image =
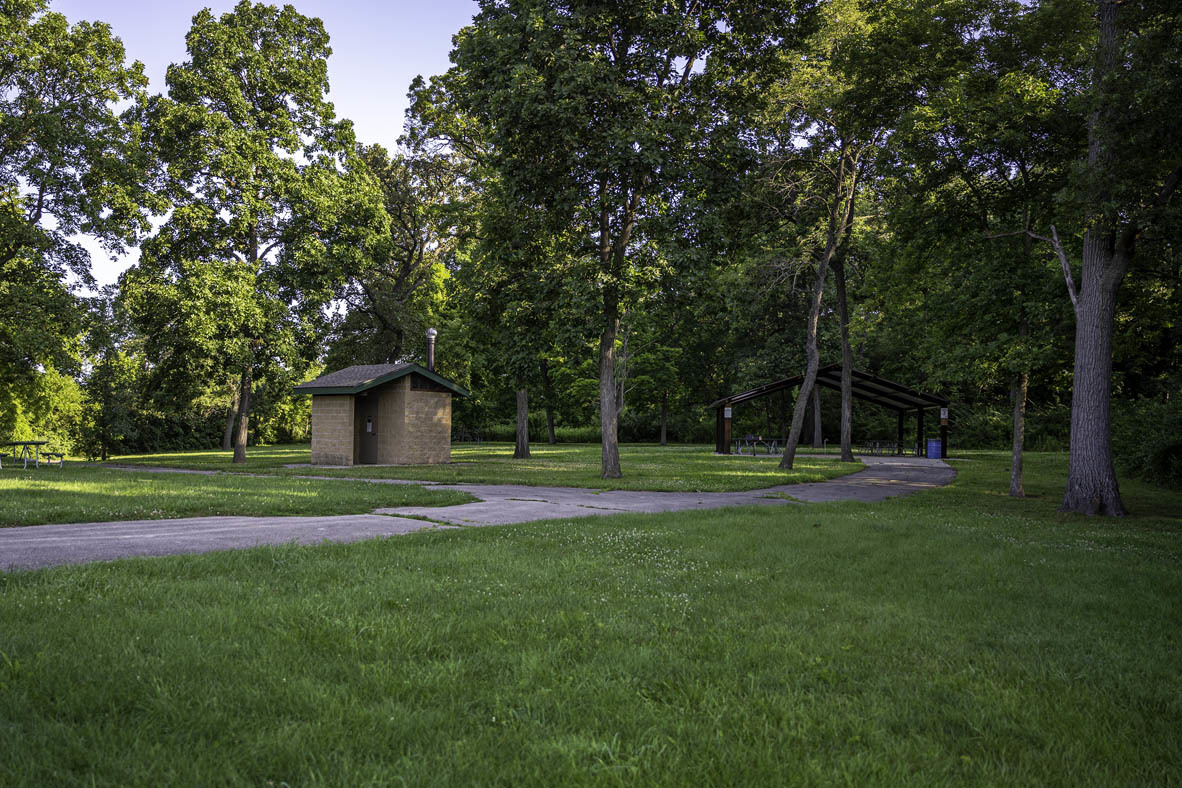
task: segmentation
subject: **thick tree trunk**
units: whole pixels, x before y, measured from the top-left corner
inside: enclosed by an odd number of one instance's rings
[[[231,400],[226,423],[223,435],[222,450],[230,450],[233,446],[234,425],[238,414],[239,394],[239,388],[235,387],[231,396]]]
[[[544,406],[547,424],[548,438],[548,443],[552,445],[557,443],[556,435],[554,410],[552,404],[554,400],[552,387],[549,374],[548,363],[544,358],[540,360],[540,370],[544,401]]]
[[[659,442],[661,446],[667,446],[667,428],[668,406],[668,392],[663,392],[661,397],[660,420],[660,435]]]
[[[1115,473],[1111,437],[1110,396],[1115,305],[1117,292],[1132,256],[1135,233],[1132,228],[1120,228],[1109,218],[1100,218],[1109,199],[1107,181],[1102,176],[1113,160],[1111,146],[1118,142],[1114,119],[1117,107],[1098,107],[1089,118],[1088,168],[1097,176],[1095,190],[1090,199],[1093,210],[1091,225],[1084,237],[1079,293],[1072,293],[1075,304],[1076,325],[1069,468],[1066,489],[1060,511],[1117,516],[1125,514]],[[1093,83],[1096,88],[1119,67],[1118,0],[1102,0],[1098,3],[1099,37]]]
[[[233,463],[245,463],[252,395],[252,378],[251,369],[249,365],[243,370],[239,395],[239,408],[233,459]]]
[[[516,391],[516,442],[513,458],[521,459],[530,457],[528,416],[529,418],[528,390],[525,386]]]
[[[1126,513],[1120,495],[1115,472],[1111,438],[1110,398],[1115,307],[1117,291],[1127,263],[1113,248],[1113,234],[1094,227],[1084,235],[1083,268],[1076,310],[1076,335],[1068,480],[1061,511],[1118,516]]]
[[[601,336],[599,357],[602,478],[620,478],[622,474],[619,457],[618,436],[618,414],[616,408],[616,396],[615,365],[616,359],[615,342],[619,327],[618,307],[613,298],[605,296],[605,326]]]
[[[1016,376],[1011,391],[1011,396],[1013,405],[1012,418],[1013,431],[1012,436],[1012,454],[1010,484],[1009,494],[1013,497],[1024,497],[1023,478],[1024,424],[1027,398],[1028,380],[1028,375],[1024,372]]]
[[[840,339],[842,355],[840,436],[841,458],[842,462],[854,462],[851,441],[852,405],[852,368],[853,362],[849,336],[849,321],[843,253],[839,251],[834,257],[833,267],[837,293],[837,299],[840,327]]]

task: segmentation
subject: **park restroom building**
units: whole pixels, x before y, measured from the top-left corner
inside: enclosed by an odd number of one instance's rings
[[[451,402],[453,395],[469,396],[466,390],[429,369],[412,363],[352,366],[296,386],[295,393],[312,395],[311,436],[311,461],[313,465],[400,464],[436,464],[450,462]]]

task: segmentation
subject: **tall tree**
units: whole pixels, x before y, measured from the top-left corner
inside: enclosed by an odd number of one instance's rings
[[[106,24],[83,22],[72,25],[60,14],[48,12],[45,0],[0,0],[0,315],[0,377],[8,382],[31,375],[44,365],[68,366],[72,341],[80,327],[82,311],[70,283],[92,283],[89,255],[74,238],[86,234],[117,255],[148,226],[148,215],[161,205],[149,189],[150,153],[144,145],[139,112],[146,80],[140,63],[126,64],[123,45]],[[132,105],[121,114],[113,108],[122,101]]]
[[[1060,311],[1048,305],[1048,275],[1061,276],[1051,252],[1034,247],[1032,235],[1055,223],[1060,206],[1054,196],[1065,186],[1070,164],[1083,142],[1082,128],[1070,107],[1079,86],[1080,65],[1090,39],[1082,8],[1025,7],[1004,0],[990,5],[978,33],[959,44],[961,64],[947,77],[933,82],[895,130],[893,152],[901,163],[895,170],[891,227],[900,252],[914,243],[927,261],[921,277],[939,292],[943,309],[927,318],[945,345],[939,353],[973,376],[1004,377],[1009,384],[1012,417],[1010,494],[1023,496],[1022,468],[1026,405],[1031,376],[1042,371],[1059,339]],[[971,345],[947,344],[956,335],[973,336]],[[951,289],[934,280],[941,278],[955,282]],[[946,370],[936,375],[950,383]]]
[[[595,263],[593,280],[599,320],[599,402],[602,443],[602,473],[605,478],[620,477],[616,396],[616,353],[620,322],[627,304],[643,279],[633,254],[648,219],[661,211],[663,202],[675,197],[679,171],[699,129],[699,114],[708,108],[697,88],[705,83],[700,65],[728,25],[720,4],[663,0],[608,4],[579,0],[482,0],[473,24],[456,36],[450,94],[462,112],[477,119],[488,134],[490,163],[525,211],[544,212],[555,228],[578,227],[581,248]]]
[[[448,273],[457,266],[456,255],[470,239],[470,190],[460,157],[439,152],[399,150],[392,155],[377,145],[364,148],[361,155],[380,186],[388,225],[368,251],[361,267],[348,279],[341,298],[347,311],[336,323],[327,362],[329,370],[357,363],[391,363],[423,353],[423,335],[438,311]]]
[[[1114,468],[1110,408],[1114,322],[1118,289],[1145,244],[1169,243],[1161,229],[1178,221],[1178,207],[1172,199],[1182,179],[1182,150],[1176,142],[1182,135],[1182,117],[1174,106],[1182,84],[1182,8],[1169,0],[1095,0],[1098,39],[1094,52],[1087,116],[1088,146],[1077,194],[1085,220],[1079,284],[1076,288],[1064,248],[1055,235],[1051,239],[1061,258],[1076,319],[1069,473],[1061,511],[1119,516],[1125,513]]]
[[[167,168],[173,212],[145,251],[140,266],[147,278],[166,288],[180,283],[193,272],[223,271],[240,297],[224,302],[214,298],[209,316],[233,341],[225,346],[240,374],[234,462],[245,462],[253,383],[273,364],[294,363],[300,344],[311,345],[309,332],[323,329],[321,306],[333,297],[348,272],[361,265],[365,250],[379,235],[383,210],[377,185],[357,156],[350,122],[337,119],[326,97],[329,39],[318,19],[301,16],[290,6],[277,8],[244,0],[218,19],[207,9],[198,13],[186,38],[189,60],[167,69],[168,96],[157,99],[151,107],[154,137]],[[236,286],[245,279],[252,287],[248,295]]]
[[[777,132],[771,154],[772,184],[793,209],[796,249],[812,259],[814,282],[806,328],[807,364],[781,466],[791,468],[818,365],[817,327],[827,273],[831,269],[835,277],[842,364],[841,447],[843,459],[852,460],[852,352],[849,333],[850,317],[845,266],[860,190],[879,150],[903,111],[926,84],[956,61],[955,47],[977,20],[969,3],[946,4],[936,12],[907,3],[834,0],[819,7],[816,31],[779,66],[788,73],[769,94],[770,100],[764,112]]]

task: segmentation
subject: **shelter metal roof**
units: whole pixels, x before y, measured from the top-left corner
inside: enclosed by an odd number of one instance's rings
[[[851,393],[855,397],[899,412],[937,407],[947,407],[949,402],[946,398],[917,391],[899,383],[868,373],[851,369]],[[711,403],[709,407],[714,409],[733,405],[755,399],[786,389],[797,387],[804,381],[804,374],[759,386],[753,389],[728,396]],[[816,385],[841,391],[841,364],[837,363],[820,368],[817,373]]]
[[[457,384],[425,368],[413,363],[378,365],[357,365],[323,375],[313,380],[294,386],[295,394],[313,394],[317,395],[340,394],[357,394],[413,373],[420,375],[461,396],[469,396],[469,392]]]

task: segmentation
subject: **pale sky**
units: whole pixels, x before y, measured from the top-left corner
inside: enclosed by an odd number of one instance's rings
[[[452,36],[469,22],[478,9],[475,0],[429,0],[420,3],[403,0],[290,0],[299,13],[322,19],[333,51],[328,63],[331,91],[329,95],[339,116],[353,120],[359,141],[392,147],[402,130],[408,85],[417,74],[426,77],[447,71]],[[128,60],[141,60],[150,79],[149,92],[164,92],[164,73],[169,64],[187,59],[184,40],[194,14],[206,6],[219,15],[232,9],[237,0],[57,0],[51,0],[50,9],[66,16],[71,23],[84,20],[107,22],[123,42]],[[94,275],[100,285],[113,283],[120,272],[138,258],[136,251],[121,260],[112,260],[95,244],[83,243],[91,252]]]

